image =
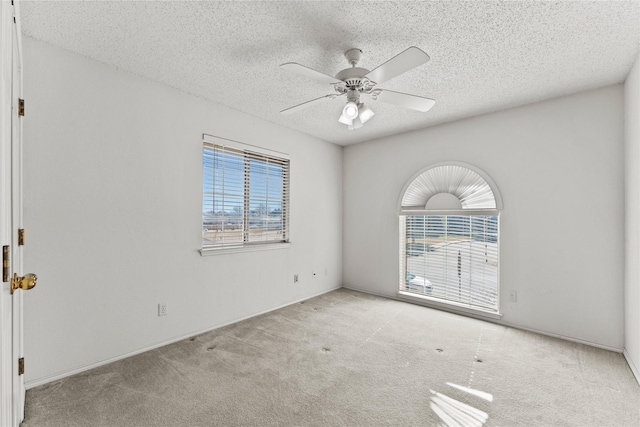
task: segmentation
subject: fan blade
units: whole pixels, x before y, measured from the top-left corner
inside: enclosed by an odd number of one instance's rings
[[[341,83],[341,81],[335,78],[312,69],[304,66],[297,63],[286,63],[279,66],[282,67],[281,68],[294,73],[325,83],[332,84],[337,83]]]
[[[435,100],[418,96],[385,90],[381,90],[376,99],[380,101],[388,103],[423,112],[425,112],[432,108],[435,103]]]
[[[330,95],[326,95],[322,97],[317,98],[280,111],[281,114],[290,114],[304,109],[319,102],[320,101],[326,98],[333,98],[337,96],[338,95],[331,94]]]
[[[414,46],[412,46],[389,60],[368,73],[365,77],[377,84],[387,81],[429,61],[430,57],[422,50]]]

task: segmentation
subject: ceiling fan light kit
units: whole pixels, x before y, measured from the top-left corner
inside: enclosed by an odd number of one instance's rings
[[[429,61],[429,56],[418,47],[410,47],[371,71],[364,68],[356,67],[362,55],[362,50],[355,48],[346,51],[345,56],[351,67],[338,72],[334,78],[330,76],[296,63],[281,64],[281,68],[332,85],[336,93],[317,98],[280,111],[283,114],[289,114],[308,107],[325,99],[332,99],[339,96],[346,96],[347,102],[343,109],[338,121],[346,125],[350,131],[359,128],[374,116],[374,112],[360,101],[361,94],[368,95],[373,99],[422,112],[428,111],[435,103],[433,99],[380,89],[375,86],[391,79]]]
[[[361,123],[366,123],[369,119],[373,117],[375,114],[370,108],[366,106],[362,103],[358,104],[359,110],[359,119],[363,122]]]
[[[353,130],[361,128],[363,126],[363,122],[357,117],[351,122],[353,123],[346,128],[349,130]]]
[[[348,101],[343,110],[343,115],[348,118],[352,120],[355,119],[358,115],[358,107],[356,103],[352,101]]]
[[[349,126],[352,125],[353,121],[354,120],[347,117],[343,114],[342,113],[338,120],[339,122]]]

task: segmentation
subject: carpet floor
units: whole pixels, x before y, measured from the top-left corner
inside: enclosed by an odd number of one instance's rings
[[[621,354],[397,301],[342,289],[163,347],[28,390],[24,427],[61,426],[414,426],[480,427],[485,426],[610,426],[640,427],[640,387]]]

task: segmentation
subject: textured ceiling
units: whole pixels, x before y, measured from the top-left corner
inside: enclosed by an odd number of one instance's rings
[[[442,1],[420,2],[257,2],[97,1],[77,2],[21,1],[22,27],[26,35],[281,125],[338,144],[345,145],[624,81],[640,50],[640,0],[631,1],[489,2],[458,2]],[[337,121],[345,98],[331,99],[289,116],[278,111],[333,92],[330,86],[279,69],[281,63],[296,62],[332,76],[349,65],[342,53],[353,46],[365,52],[358,66],[371,70],[411,45],[419,47],[430,55],[432,61],[385,83],[379,87],[436,99],[436,105],[426,114],[371,100],[366,103],[377,113],[363,128],[351,131]]]

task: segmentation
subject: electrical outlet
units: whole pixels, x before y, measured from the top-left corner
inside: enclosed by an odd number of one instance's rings
[[[165,303],[159,303],[158,306],[158,316],[166,316],[167,314],[167,304]]]
[[[298,283],[299,279],[299,275],[298,274],[294,274],[294,278],[293,281],[294,283]]]
[[[509,293],[509,298],[510,302],[517,302],[517,291],[515,290],[510,290]]]

